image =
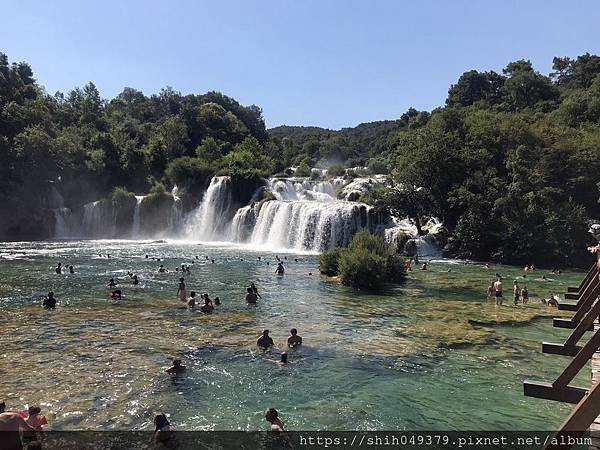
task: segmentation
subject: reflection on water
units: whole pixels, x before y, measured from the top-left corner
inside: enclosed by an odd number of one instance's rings
[[[565,330],[554,330],[549,321],[535,318],[558,316],[558,311],[541,306],[538,299],[577,283],[582,274],[567,273],[553,281],[518,279],[530,288],[530,305],[496,307],[484,297],[487,285],[497,270],[506,277],[508,288],[521,273],[518,269],[432,262],[429,272],[413,271],[406,284],[381,295],[360,294],[318,276],[316,255],[281,254],[287,269],[284,277],[275,276],[275,255],[237,248],[170,242],[85,241],[44,243],[0,243],[0,329],[0,375],[3,381],[0,394],[11,408],[24,408],[26,404],[40,404],[54,429],[148,429],[154,411],[168,412],[178,430],[265,430],[263,411],[270,406],[278,407],[290,429],[364,430],[387,429],[554,429],[566,415],[569,407],[522,396],[522,381],[527,378],[550,380],[560,372],[562,360],[539,353],[540,341],[564,336]],[[192,275],[185,275],[187,289],[220,297],[223,303],[211,316],[182,308],[176,298],[178,273],[158,274],[159,263],[171,269],[183,263],[192,266]],[[282,368],[275,363],[291,327],[296,327],[305,340],[304,348],[290,352],[290,364]],[[269,328],[278,348],[265,355],[253,345],[262,328]],[[110,277],[120,280],[124,298],[121,302],[108,301],[105,285]],[[256,307],[244,304],[244,288],[254,280],[263,298]],[[189,370],[173,377],[162,372],[174,356],[183,358]],[[41,310],[42,295],[53,289],[59,302],[56,312]],[[76,274],[54,274],[58,262],[75,267]],[[139,275],[140,286],[129,283],[128,270]],[[575,384],[590,385],[584,373]]]

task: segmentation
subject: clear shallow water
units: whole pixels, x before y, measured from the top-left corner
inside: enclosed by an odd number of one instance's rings
[[[54,429],[148,429],[154,411],[168,412],[178,430],[265,430],[264,409],[275,405],[291,430],[489,429],[556,429],[571,408],[562,404],[523,397],[523,379],[553,380],[566,364],[565,358],[540,354],[540,341],[564,339],[568,330],[553,329],[549,319],[559,311],[539,305],[539,298],[578,284],[582,273],[566,273],[552,281],[541,280],[542,271],[528,273],[530,305],[514,307],[509,297],[501,308],[486,300],[486,287],[496,271],[505,276],[508,292],[513,278],[523,275],[518,268],[494,266],[490,269],[458,262],[432,262],[429,272],[413,271],[405,284],[382,295],[361,294],[318,276],[316,255],[280,254],[286,264],[285,277],[275,276],[275,254],[239,248],[173,242],[125,241],[82,241],[74,242],[0,243],[0,328],[0,394],[11,408],[23,408],[27,404],[40,404]],[[192,265],[192,275],[186,276],[187,289],[220,297],[223,303],[212,316],[181,308],[176,296],[178,273],[158,274],[159,263],[171,269],[183,263]],[[280,350],[293,326],[306,340],[303,348],[290,353],[290,365],[277,366],[278,351],[265,354],[256,350],[255,342],[261,330],[267,327]],[[108,301],[105,286],[111,276],[123,281],[120,287],[126,297],[120,302]],[[243,289],[253,280],[264,298],[257,306],[246,306]],[[170,377],[162,371],[174,357],[182,357],[188,366],[186,373]],[[52,289],[60,303],[56,311],[43,311],[41,298]],[[54,274],[58,262],[75,266],[76,274]],[[138,288],[128,283],[128,269],[141,277]],[[588,370],[573,384],[589,386]]]

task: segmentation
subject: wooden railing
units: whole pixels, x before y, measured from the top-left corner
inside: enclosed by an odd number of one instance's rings
[[[569,319],[557,318],[553,319],[553,326],[563,328],[568,328],[573,330],[563,344],[542,342],[542,352],[546,353],[573,357],[559,376],[551,383],[532,381],[524,381],[524,394],[528,396],[576,404],[574,409],[562,425],[556,437],[567,436],[574,437],[580,435],[586,431],[600,414],[600,380],[594,382],[589,390],[584,388],[569,385],[579,372],[600,348],[600,326],[594,326],[600,314],[600,256],[577,288],[569,287],[564,299],[578,300],[575,304],[563,303],[558,305],[558,310],[573,311],[574,315]],[[593,332],[592,336],[582,345],[578,345],[587,331]],[[550,445],[546,449],[565,448],[571,448],[567,445],[558,447]]]

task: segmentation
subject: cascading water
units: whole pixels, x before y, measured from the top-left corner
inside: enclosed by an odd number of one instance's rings
[[[435,256],[439,254],[433,235],[417,236],[415,226],[407,220],[396,220],[391,224],[389,217],[376,214],[368,205],[348,200],[382,183],[382,179],[356,179],[347,186],[342,178],[320,181],[303,178],[271,178],[265,186],[257,188],[250,204],[237,208],[231,177],[219,176],[212,179],[198,207],[184,217],[183,205],[176,187],[171,192],[173,200],[156,197],[135,196],[135,203],[131,202],[118,204],[110,200],[102,200],[89,203],[73,211],[63,207],[54,208],[56,238],[105,238],[124,237],[138,239],[142,237],[180,237],[200,241],[230,241],[269,249],[305,251],[321,251],[331,247],[348,245],[354,234],[364,228],[374,233],[384,234],[389,241],[397,240],[403,234],[414,240],[419,256]],[[276,200],[256,201],[264,195],[265,189],[273,194]],[[432,234],[439,223],[432,222],[426,225]]]
[[[320,251],[336,245],[347,245],[353,235],[361,229],[370,226],[369,215],[369,208],[365,205],[359,203],[343,202],[331,202],[327,203],[304,201],[291,201],[287,202],[275,200],[267,202],[261,207],[249,241],[253,245],[277,249],[282,248],[301,250]]]
[[[136,204],[134,208],[132,227],[131,236],[134,240],[140,237],[140,207],[143,200],[146,196],[135,196],[136,200]]]
[[[203,241],[219,240],[227,237],[224,225],[227,223],[232,201],[231,192],[231,179],[227,175],[213,178],[198,208],[191,213],[187,221],[186,230],[186,235],[191,238]]]

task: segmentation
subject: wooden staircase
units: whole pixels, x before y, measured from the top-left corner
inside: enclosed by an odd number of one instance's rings
[[[572,357],[561,374],[551,383],[525,380],[524,385],[524,394],[528,396],[563,402],[572,403],[576,405],[557,433],[556,437],[567,436],[575,437],[580,436],[589,429],[592,424],[600,414],[600,379],[593,382],[591,388],[576,387],[570,384],[579,372],[600,348],[600,327],[597,323],[600,313],[600,256],[578,287],[569,287],[564,299],[575,300],[575,303],[561,303],[557,306],[559,310],[575,312],[570,319],[557,318],[553,319],[553,326],[573,330],[564,343],[542,343],[542,352],[550,354]],[[572,446],[556,446],[548,445],[546,449],[566,449]],[[593,333],[588,340],[582,339],[587,332]]]

